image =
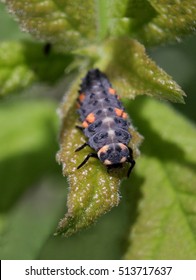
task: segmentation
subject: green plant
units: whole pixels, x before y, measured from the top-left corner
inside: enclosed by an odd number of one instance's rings
[[[174,40],[192,32],[195,27],[195,7],[193,1],[157,1],[151,0],[129,1],[110,0],[84,1],[46,1],[10,0],[6,2],[8,8],[17,18],[21,27],[43,43],[37,43],[30,38],[13,41],[0,42],[0,92],[2,99],[0,118],[2,132],[1,149],[2,174],[1,201],[1,226],[2,240],[0,244],[3,258],[41,258],[45,253],[40,253],[44,242],[51,233],[60,214],[65,199],[64,188],[58,186],[65,184],[65,179],[59,177],[60,172],[51,157],[57,149],[55,138],[57,134],[57,120],[54,110],[57,106],[57,101],[41,97],[33,97],[34,92],[51,90],[54,97],[58,96],[57,91],[64,91],[59,85],[66,87],[66,97],[61,105],[60,112],[62,123],[60,142],[61,148],[57,157],[63,168],[63,174],[69,177],[68,210],[57,231],[68,236],[89,225],[119,203],[119,186],[126,170],[119,170],[116,174],[108,175],[101,163],[92,160],[85,169],[75,172],[75,167],[83,158],[87,150],[74,155],[74,146],[79,145],[84,138],[75,128],[77,121],[75,102],[80,81],[88,69],[98,67],[109,76],[112,83],[123,100],[126,107],[138,128],[139,133],[133,130],[135,155],[143,134],[145,139],[141,147],[141,156],[137,160],[137,165],[130,179],[122,181],[121,192],[127,203],[112,212],[120,217],[118,230],[109,236],[113,254],[107,253],[105,258],[115,258],[120,255],[114,244],[119,237],[121,226],[126,228],[125,259],[190,259],[196,257],[195,233],[195,204],[196,192],[194,187],[195,181],[195,155],[194,148],[195,130],[192,125],[164,102],[154,100],[150,97],[175,102],[184,102],[184,93],[174,80],[153,62],[146,53],[144,46],[150,47]],[[56,249],[61,242],[56,236],[45,250]],[[42,185],[23,192],[28,186],[36,183],[42,177]],[[103,247],[108,240],[100,238],[106,232],[104,227],[98,235]],[[65,251],[73,243],[78,237],[72,237],[70,243],[66,243]],[[110,214],[109,224],[112,228],[115,219]],[[50,88],[43,88],[44,83],[51,84]],[[99,258],[99,248],[96,253],[93,258]],[[59,252],[52,256],[59,258]],[[88,235],[89,231],[80,236]],[[27,91],[31,86],[31,93]],[[78,257],[73,255],[69,258]]]

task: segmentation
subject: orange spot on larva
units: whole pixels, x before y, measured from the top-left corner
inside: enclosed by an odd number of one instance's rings
[[[81,102],[83,102],[85,98],[85,94],[83,93],[82,92],[79,96],[80,103]]]
[[[127,113],[123,112],[122,117],[122,118],[127,119]]]
[[[115,110],[116,115],[125,119],[127,118],[127,114],[121,109],[117,108],[113,109]]]
[[[117,116],[121,117],[123,113],[123,110],[118,108],[116,108],[114,109]]]
[[[86,117],[86,121],[90,123],[93,123],[95,120],[95,115],[92,113],[91,113]]]
[[[116,93],[115,89],[111,88],[108,89],[110,94],[115,95]]]
[[[86,128],[88,127],[88,124],[85,120],[82,124],[83,127]]]

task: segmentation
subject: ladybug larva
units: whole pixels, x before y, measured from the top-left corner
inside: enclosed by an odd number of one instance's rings
[[[98,158],[108,169],[118,167],[122,167],[122,164],[126,162],[131,163],[127,174],[128,178],[135,164],[132,149],[128,146],[132,137],[129,130],[130,121],[121,102],[120,103],[119,98],[105,74],[97,69],[91,69],[87,74],[82,81],[77,102],[78,111],[82,125],[77,127],[82,130],[84,134],[88,139],[88,141],[75,150],[78,151],[82,149],[86,146],[90,146],[96,152],[89,153],[81,164],[76,168],[79,169],[89,160],[90,157]]]

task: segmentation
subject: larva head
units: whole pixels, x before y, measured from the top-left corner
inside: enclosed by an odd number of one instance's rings
[[[116,165],[129,161],[130,154],[129,150],[126,145],[125,145],[121,143],[111,143],[113,144],[106,145],[101,148],[98,152],[97,154],[100,160],[104,164],[108,166],[111,165]]]

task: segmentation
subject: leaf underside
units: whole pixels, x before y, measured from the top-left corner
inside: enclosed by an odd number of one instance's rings
[[[131,0],[107,0],[85,1],[75,0],[77,1],[63,0],[34,1],[28,0],[8,0],[6,3],[10,12],[12,12],[18,19],[23,30],[28,32],[37,38],[58,45],[60,49],[69,50],[84,46],[110,36],[125,36],[134,37],[142,41],[146,45],[156,45],[171,40],[178,40],[181,36],[195,32],[195,18],[196,8],[194,0],[189,1],[149,0],[150,1],[142,0],[135,1]]]

